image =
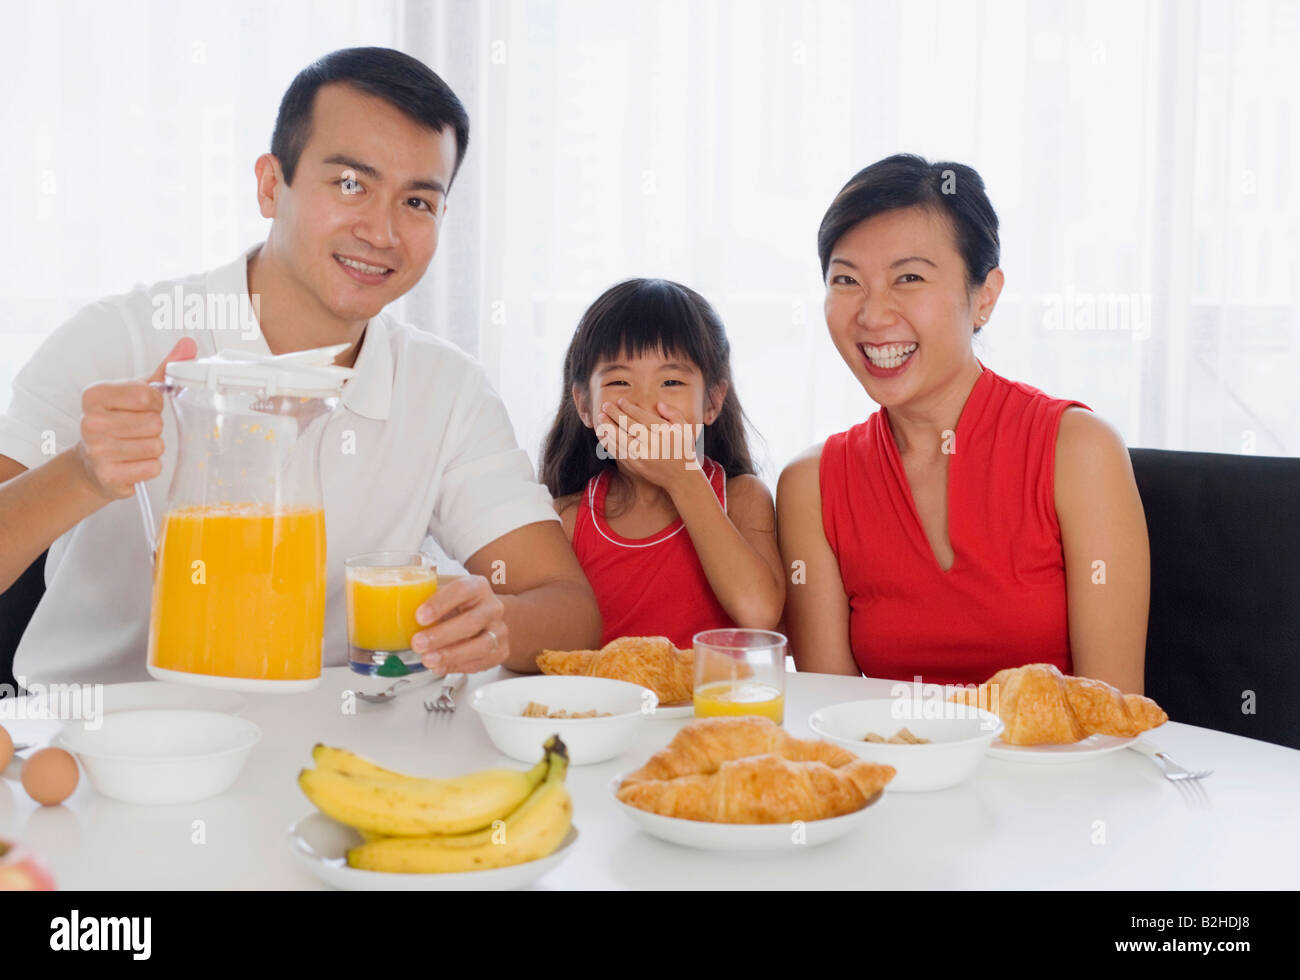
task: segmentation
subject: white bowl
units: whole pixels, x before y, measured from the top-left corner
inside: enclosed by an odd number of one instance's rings
[[[886,795],[879,791],[858,810],[841,816],[818,820],[767,824],[737,824],[700,821],[664,816],[632,806],[618,799],[617,791],[628,774],[624,773],[611,780],[609,789],[617,807],[640,828],[651,835],[674,844],[708,850],[730,851],[794,852],[804,848],[824,844],[854,832],[869,818],[868,813]]]
[[[952,703],[922,702],[906,698],[887,698],[842,703],[822,708],[810,715],[809,726],[818,736],[847,749],[866,760],[892,766],[898,771],[885,789],[889,792],[919,792],[939,790],[961,783],[975,771],[990,744],[1005,728],[998,715],[976,707]],[[930,739],[930,744],[896,744],[863,741],[869,731],[889,738],[904,727],[918,737]]]
[[[610,760],[630,748],[658,699],[652,690],[624,681],[593,677],[546,675],[508,679],[487,684],[475,689],[472,706],[481,719],[492,743],[504,754],[521,762],[536,763],[541,756],[546,739],[557,733],[567,746],[570,765],[584,765]],[[530,700],[546,705],[552,710],[609,712],[611,716],[580,719],[523,718],[522,713]]]
[[[99,728],[79,724],[66,726],[53,743],[76,755],[98,793],[131,804],[160,805],[196,802],[222,793],[235,782],[249,755],[261,737],[261,728],[248,720],[223,712],[169,709],[149,709],[106,713]]]
[[[154,681],[143,681],[105,685],[103,689],[103,709],[105,713],[155,709],[199,710],[238,715],[247,708],[248,701],[236,692]]]
[[[544,858],[516,865],[477,871],[433,874],[383,872],[351,868],[346,861],[347,850],[363,842],[357,831],[317,812],[303,818],[289,828],[290,845],[296,859],[312,874],[326,884],[339,889],[368,891],[485,890],[506,890],[526,887],[556,866],[573,851],[578,835],[576,827],[571,827],[556,851]]]

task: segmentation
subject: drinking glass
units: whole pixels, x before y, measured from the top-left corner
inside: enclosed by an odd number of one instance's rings
[[[416,619],[417,608],[436,592],[438,579],[435,563],[425,554],[418,552],[379,552],[352,557],[345,561],[346,592],[350,667],[356,672],[367,675],[398,676],[425,669],[418,654],[410,648],[413,636],[425,628]]]
[[[695,653],[694,705],[696,717],[759,715],[769,718],[779,724],[783,721],[785,674],[785,660],[788,643],[786,636],[774,631],[734,628],[704,631],[695,635],[693,642]]]

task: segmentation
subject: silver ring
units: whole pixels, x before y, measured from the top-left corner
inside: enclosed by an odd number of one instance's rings
[[[499,645],[499,639],[493,631],[489,629],[484,630],[492,639],[493,644],[492,649],[493,653],[497,652]]]

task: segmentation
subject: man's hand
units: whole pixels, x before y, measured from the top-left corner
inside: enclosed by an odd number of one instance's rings
[[[504,605],[491,588],[487,579],[480,575],[467,575],[442,586],[416,610],[416,619],[422,625],[436,624],[414,635],[411,648],[422,655],[421,662],[431,670],[442,674],[479,672],[505,663],[510,652]]]
[[[87,386],[82,395],[81,439],[75,449],[89,487],[98,495],[110,501],[130,496],[136,483],[158,477],[162,468],[163,394],[150,383],[164,381],[166,365],[172,361],[193,359],[197,352],[196,340],[186,337],[177,343],[149,378],[142,381],[106,382]]]

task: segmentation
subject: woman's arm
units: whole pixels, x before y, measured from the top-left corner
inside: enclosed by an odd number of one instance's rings
[[[784,603],[784,580],[775,534],[775,512],[770,493],[758,478],[746,475],[728,480],[728,508],[724,512],[710,483],[700,470],[694,470],[684,479],[671,485],[672,500],[684,523],[713,592],[737,626],[770,630],[779,623]]]
[[[797,669],[804,671],[857,676],[861,673],[851,651],[849,629],[849,604],[840,574],[837,560],[826,539],[822,523],[819,470],[822,447],[818,444],[787,465],[780,478],[777,493],[777,529],[784,570],[791,571],[791,583],[787,590],[785,620]]]
[[[1061,417],[1057,439],[1055,469],[1055,501],[1065,560],[1070,647],[1075,674],[1105,681],[1128,693],[1142,693],[1150,590],[1150,558],[1146,521],[1127,450],[1120,435],[1106,422],[1085,409],[1070,408]]]

